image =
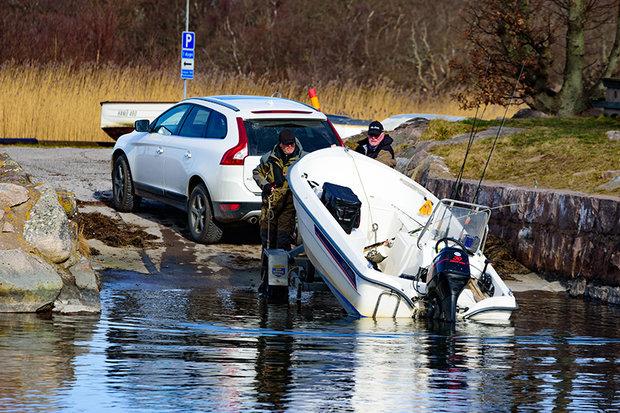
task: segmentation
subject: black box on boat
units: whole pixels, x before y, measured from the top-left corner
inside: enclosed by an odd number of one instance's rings
[[[353,228],[359,228],[360,218],[361,201],[350,188],[327,182],[326,181],[323,185],[322,199],[323,203],[348,235],[350,234]]]

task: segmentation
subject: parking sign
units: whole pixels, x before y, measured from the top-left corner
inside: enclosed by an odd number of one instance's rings
[[[195,33],[191,32],[184,31],[182,34],[182,45],[181,68],[181,79],[193,79],[194,71],[194,60],[195,38]]]

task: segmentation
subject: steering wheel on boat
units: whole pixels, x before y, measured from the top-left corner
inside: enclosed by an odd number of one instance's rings
[[[455,244],[462,249],[462,250],[467,251],[467,249],[462,242],[457,239],[450,237],[445,237],[438,240],[435,246],[435,252],[440,252],[438,248],[441,243],[445,243],[447,248],[449,246],[448,242],[451,242]]]

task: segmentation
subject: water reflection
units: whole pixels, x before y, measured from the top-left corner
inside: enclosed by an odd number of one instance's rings
[[[604,411],[620,409],[620,392],[618,384],[620,379],[620,308],[589,301],[567,299],[563,295],[544,292],[530,292],[524,296],[528,305],[521,309],[513,322],[520,334],[515,349],[515,358],[509,380],[522,405],[544,409]]]
[[[75,380],[76,357],[88,351],[87,342],[91,340],[93,332],[99,317],[79,317],[65,316],[53,317],[48,314],[12,314],[0,313],[0,357],[3,374],[0,374],[0,406],[25,405],[35,408],[63,407],[56,398],[58,390],[68,388]]]
[[[287,305],[267,304],[253,290],[232,288],[130,289],[107,285],[102,294],[103,313],[100,318],[18,315],[0,315],[0,356],[5,372],[1,380],[0,408],[15,411],[52,409],[75,411],[97,410],[120,411],[352,411],[569,411],[620,410],[620,340],[618,336],[620,309],[567,298],[560,294],[532,293],[519,295],[520,308],[512,321],[501,326],[467,322],[449,326],[413,320],[380,320],[348,318],[330,293],[305,293],[301,302]]]

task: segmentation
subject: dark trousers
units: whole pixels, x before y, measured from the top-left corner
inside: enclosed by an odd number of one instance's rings
[[[292,238],[295,228],[295,222],[296,216],[292,198],[292,193],[288,191],[278,208],[273,208],[273,211],[269,212],[267,206],[263,204],[263,213],[261,214],[260,233],[263,248],[272,249],[277,248],[287,250],[291,250]]]

